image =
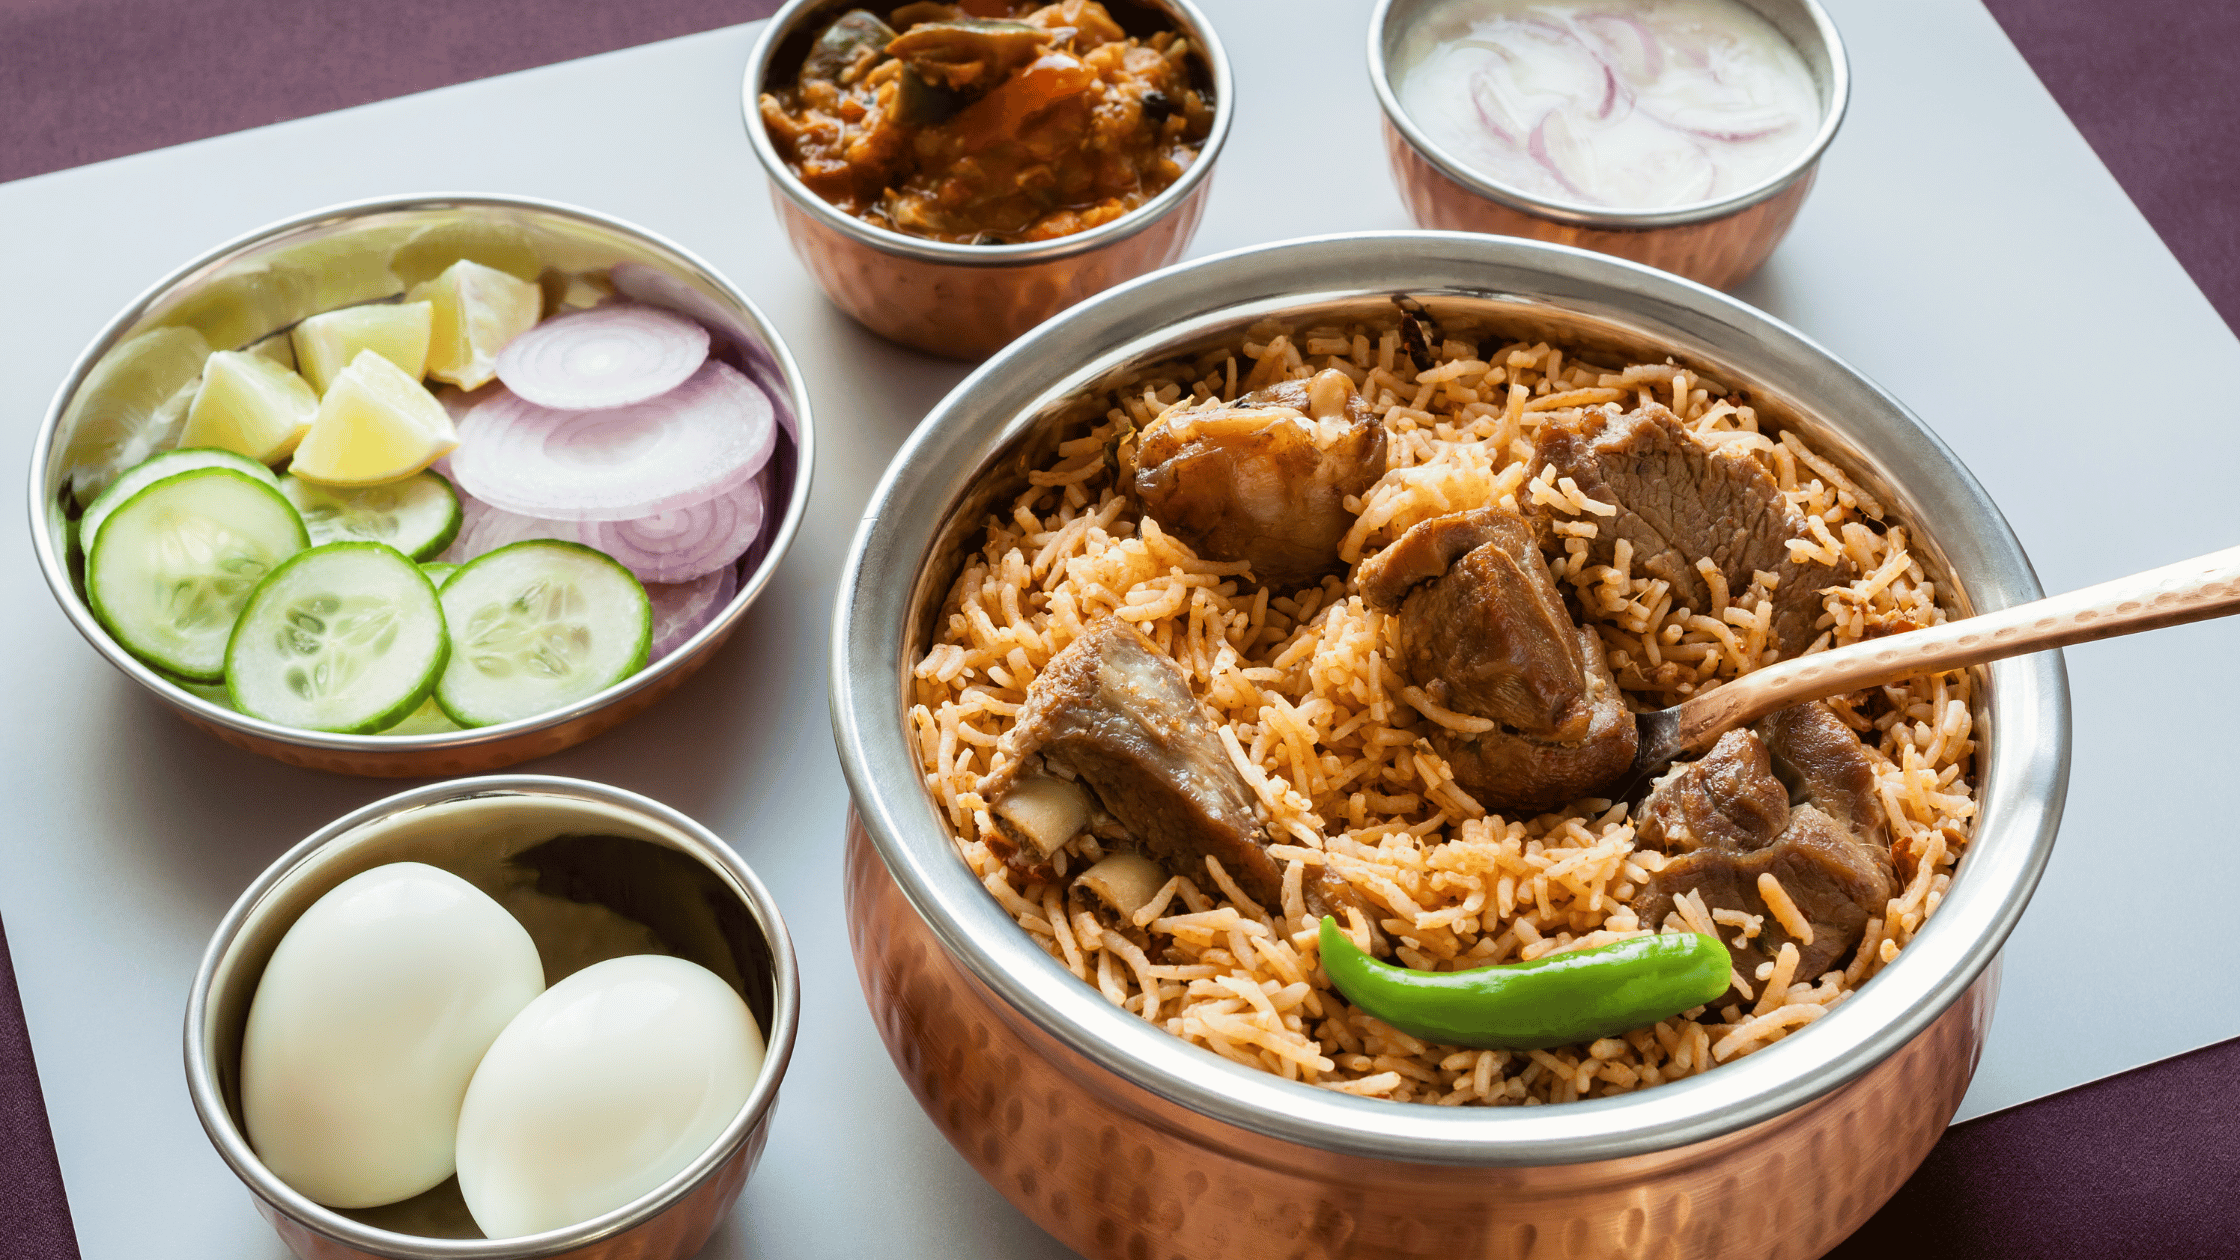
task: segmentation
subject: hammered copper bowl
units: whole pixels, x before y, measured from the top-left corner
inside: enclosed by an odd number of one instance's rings
[[[188,1091],[208,1137],[288,1247],[305,1260],[683,1260],[697,1252],[727,1214],[762,1152],[799,1024],[799,978],[792,945],[776,903],[755,875],[721,839],[684,815],[635,793],[575,779],[503,775],[434,784],[377,801],[322,828],[280,858],[243,893],[215,932],[188,995],[184,1047]],[[740,992],[766,1037],[765,1063],[744,1106],[713,1144],[686,1168],[631,1203],[579,1224],[522,1238],[489,1240],[476,1229],[453,1179],[404,1203],[347,1212],[316,1205],[275,1176],[257,1157],[242,1128],[238,1064],[248,1012],[264,968],[287,929],[319,897],[356,873],[396,861],[420,861],[449,870],[493,895],[530,929],[552,982],[598,960],[641,951],[644,928],[672,952],[717,972]],[[557,837],[622,838],[524,867],[511,860]],[[612,914],[587,917],[586,906],[604,906]]]
[[[1234,87],[1229,61],[1211,24],[1190,0],[1106,0],[1114,16],[1133,34],[1179,29],[1192,41],[1201,89],[1213,94],[1213,124],[1194,161],[1175,182],[1145,204],[1110,223],[1052,241],[1001,245],[969,245],[927,240],[870,224],[835,207],[798,180],[774,146],[760,115],[759,100],[770,85],[791,80],[818,31],[847,10],[864,7],[862,0],[791,0],[769,21],[750,58],[743,86],[744,119],[752,147],[769,181],[777,214],[802,262],[835,305],[884,338],[933,354],[967,361],[989,355],[1052,315],[1099,291],[1180,260],[1199,226],[1213,169],[1232,123]]]
[[[1100,1260],[1314,1257],[1810,1257],[1854,1230],[1918,1165],[1959,1104],[1982,1044],[1996,992],[1995,957],[2048,859],[2065,787],[2070,719],[2062,663],[2051,654],[2005,660],[1985,670],[1979,700],[1981,810],[1975,836],[1937,913],[1896,962],[1809,1030],[1705,1074],[1620,1097],[1533,1108],[1437,1108],[1345,1096],[1249,1070],[1145,1025],[1049,959],[968,872],[926,788],[905,725],[912,665],[923,657],[950,581],[984,521],[1103,409],[1079,402],[1136,367],[1231,339],[1258,319],[1393,318],[1395,296],[1411,297],[1450,335],[1542,338],[1627,362],[1671,356],[1749,394],[1764,421],[1794,428],[1886,502],[1957,613],[2013,605],[2040,593],[2020,546],[1985,493],[1945,445],[1892,397],[1792,329],[1712,290],[1644,267],[1567,247],[1460,233],[1390,233],[1311,238],[1217,255],[1116,289],[1037,330],[961,383],[906,443],[874,495],[840,586],[832,672],[834,728],[860,820],[849,837],[848,914],[860,978],[892,1058],[949,1141],[1010,1201],[1066,1244]]]
[[[162,279],[126,308],[88,345],[54,396],[32,450],[29,493],[31,533],[38,564],[63,613],[99,653],[190,723],[237,747],[297,766],[366,776],[417,777],[484,772],[560,751],[606,731],[675,689],[715,653],[768,585],[800,526],[809,495],[814,441],[807,388],[786,346],[752,302],[709,264],[662,236],[588,210],[523,197],[440,195],[350,203],[291,218],[222,245]],[[582,701],[541,715],[477,729],[422,735],[349,735],[301,730],[254,718],[191,692],[123,650],[97,622],[86,603],[82,560],[73,544],[77,507],[69,487],[74,444],[96,440],[95,425],[111,402],[145,382],[123,369],[143,335],[191,329],[213,350],[242,348],[320,311],[388,298],[462,257],[517,271],[542,266],[547,277],[613,270],[625,295],[683,312],[711,330],[714,354],[750,375],[773,400],[783,435],[763,477],[767,508],[763,533],[738,563],[738,593],[695,637],[637,674]]]
[[[1787,233],[1814,180],[1819,160],[1841,124],[1849,94],[1848,63],[1839,33],[1818,0],[1740,0],[1768,20],[1800,52],[1818,87],[1823,117],[1806,148],[1780,171],[1752,186],[1716,200],[1651,211],[1627,211],[1540,196],[1495,181],[1476,172],[1432,142],[1401,108],[1389,73],[1403,37],[1425,24],[1442,20],[1441,7],[1454,7],[1454,0],[1380,0],[1370,23],[1367,52],[1370,77],[1383,111],[1383,131],[1392,172],[1413,220],[1421,227],[1515,236],[1572,245],[1644,263],[1724,290],[1753,274]]]

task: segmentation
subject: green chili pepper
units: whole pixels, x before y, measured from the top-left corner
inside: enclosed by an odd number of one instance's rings
[[[1533,1049],[1581,1043],[1643,1027],[1719,998],[1730,986],[1731,959],[1719,939],[1689,932],[1631,938],[1604,946],[1460,972],[1426,972],[1385,964],[1364,953],[1325,915],[1319,928],[1322,966],[1348,1002],[1393,1026],[1434,1043],[1485,1049]]]

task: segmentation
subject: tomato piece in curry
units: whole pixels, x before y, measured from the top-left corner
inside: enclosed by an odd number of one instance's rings
[[[761,96],[760,111],[771,138],[791,169],[810,189],[851,215],[909,235],[956,243],[999,244],[1054,240],[1116,219],[1155,197],[1186,170],[1212,126],[1213,104],[1192,81],[1190,40],[1170,30],[1139,38],[1128,35],[1097,0],[1039,4],[996,0],[904,4],[883,20],[867,10],[851,10],[820,33],[794,85]]]

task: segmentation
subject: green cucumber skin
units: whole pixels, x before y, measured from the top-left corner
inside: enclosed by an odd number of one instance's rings
[[[259,599],[282,573],[315,556],[346,550],[387,552],[397,557],[427,589],[439,617],[439,636],[435,662],[423,681],[410,696],[362,723],[335,730],[331,733],[352,734],[376,733],[396,724],[414,712],[432,695],[448,663],[451,649],[448,627],[441,622],[441,604],[435,586],[409,557],[384,543],[363,540],[333,542],[298,552],[267,573],[245,603],[228,640],[224,678],[229,700],[237,711],[268,721],[275,721],[253,712],[244,704],[234,682],[234,660],[244,626]]]
[[[565,548],[589,554],[625,575],[636,589],[641,607],[643,628],[630,663],[595,696],[642,671],[650,659],[652,622],[650,597],[637,577],[607,553],[583,544],[558,540],[534,539],[515,543],[493,550],[462,565],[446,578],[438,592],[447,590],[476,566],[493,557],[524,547]],[[452,722],[464,729],[474,729],[503,723],[475,721],[457,710],[446,700],[439,677],[435,697],[438,705]]]
[[[431,479],[443,488],[449,500],[448,518],[442,529],[426,543],[407,555],[416,563],[432,560],[450,546],[463,526],[464,514],[456,486],[447,478],[431,469],[425,469],[393,484],[400,485],[424,476]],[[329,497],[338,499],[359,490],[377,489],[382,487],[329,487],[305,481],[290,474],[291,479]],[[380,541],[376,539],[359,539],[356,541]],[[335,539],[331,541],[347,541],[351,539]]]
[[[120,632],[94,581],[103,535],[97,534],[85,564],[87,603],[97,622],[117,645],[150,667],[196,683],[220,683],[224,680],[223,656],[218,671],[206,675],[135,649]],[[220,467],[204,467],[161,479],[142,488],[111,512],[111,518],[129,508],[140,499],[164,487],[191,479],[215,476],[229,476],[263,489],[295,517],[298,549],[282,559],[282,563],[309,548],[309,538],[295,509],[275,486],[265,484],[234,470]],[[227,648],[230,652],[231,635],[229,631]],[[239,610],[234,623],[239,624]]]
[[[78,519],[79,532],[77,541],[81,544],[90,544],[101,523],[119,507],[156,482],[149,482],[119,499],[119,494],[133,473],[159,461],[168,461],[179,455],[221,456],[222,461],[200,465],[200,469],[182,469],[180,473],[211,468],[228,468],[278,488],[278,478],[268,467],[235,452],[219,447],[182,447],[160,452],[123,471],[114,482],[92,501]],[[97,527],[89,534],[84,527],[84,522],[93,521]]]
[[[433,541],[410,557],[416,563],[431,561],[450,547],[463,527],[464,519],[463,508],[456,485],[446,477],[432,469],[424,469],[421,474],[433,478],[451,494],[452,508],[448,525]]]

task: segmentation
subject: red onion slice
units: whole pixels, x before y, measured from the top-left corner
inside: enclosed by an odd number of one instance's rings
[[[472,559],[511,544],[532,539],[550,539],[596,546],[589,536],[593,527],[584,522],[532,517],[486,506],[470,523],[463,523],[457,546],[463,544],[466,559]]]
[[[754,543],[764,519],[764,492],[758,480],[731,494],[692,507],[632,521],[610,522],[573,521],[527,516],[495,508],[462,494],[463,521],[459,534],[442,559],[460,564],[514,542],[546,538],[580,543],[598,549],[624,565],[648,585],[688,582],[733,563]]]
[[[623,407],[661,396],[687,380],[707,359],[711,335],[702,326],[672,311],[636,303],[617,303],[550,318],[510,340],[495,360],[498,378],[516,395],[542,406],[564,410],[589,410]]]
[[[455,493],[459,501],[462,515],[460,526],[452,541],[437,558],[441,563],[462,564],[480,554],[473,546],[475,534],[479,524],[484,518],[496,510],[457,485],[456,479],[446,467],[441,474],[453,481]]]
[[[586,523],[586,543],[608,554],[648,583],[674,583],[688,581],[728,565],[744,553],[758,535],[764,518],[764,498],[760,484],[751,482],[736,491],[695,506],[628,521]]]
[[[751,481],[772,456],[777,428],[769,398],[733,367],[711,360],[670,393],[632,406],[590,411],[551,410],[506,393],[476,407],[459,426],[460,445],[451,458],[455,479],[465,490],[495,507],[523,515],[563,520],[632,520],[684,508],[730,493]]]
[[[719,614],[737,592],[738,582],[735,568],[726,565],[689,582],[649,584],[646,589],[651,602],[653,619],[650,660],[659,660],[681,646]]]

